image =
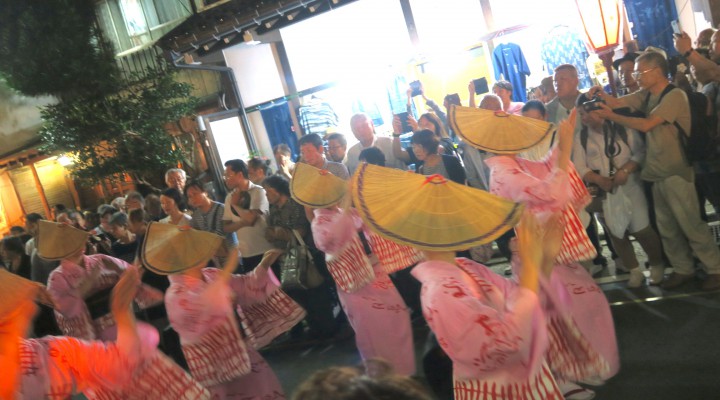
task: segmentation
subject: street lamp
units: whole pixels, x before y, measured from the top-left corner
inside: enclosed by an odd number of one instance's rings
[[[612,59],[614,51],[620,40],[620,6],[618,0],[575,0],[579,12],[590,49],[594,53],[598,55],[607,71],[612,94],[616,94],[615,82],[613,75]]]

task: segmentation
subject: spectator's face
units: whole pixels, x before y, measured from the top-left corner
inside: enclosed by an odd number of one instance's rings
[[[588,112],[581,106],[576,107],[581,118],[582,124],[595,129],[601,129],[604,119],[595,112]]]
[[[635,65],[634,77],[636,81],[641,88],[647,89],[653,86],[657,81],[658,72],[660,69],[653,65],[644,61],[638,61]]]
[[[134,234],[136,235],[144,233],[146,229],[147,225],[143,222],[142,221],[138,222],[129,221],[128,224],[128,230]]]
[[[170,197],[162,195],[160,197],[160,201],[161,207],[164,213],[168,215],[177,211],[178,207],[174,200]]]
[[[167,175],[166,180],[166,185],[171,188],[175,188],[182,193],[186,182],[186,178],[182,174],[178,172],[172,172]]]
[[[535,109],[529,109],[526,111],[522,111],[522,116],[535,119],[544,121],[545,117],[539,110]]]
[[[277,204],[281,197],[278,191],[269,186],[265,186],[266,196],[269,204],[273,205]]]
[[[300,150],[302,159],[305,163],[309,164],[317,168],[322,168],[324,161],[322,147],[320,148],[315,147],[312,143],[306,143],[302,145]]]
[[[202,206],[208,199],[206,193],[198,188],[193,186],[188,189],[187,191],[188,203],[193,207],[197,208]]]
[[[344,146],[337,140],[328,140],[328,153],[331,160],[337,162],[342,162],[345,156],[346,152],[346,146]]]
[[[291,162],[290,156],[277,151],[274,155],[274,156],[278,165],[278,166],[282,166],[287,165]]]
[[[109,230],[110,228],[109,222],[112,216],[112,214],[111,213],[107,213],[103,215],[102,214],[100,221],[101,226],[106,230]]]
[[[412,147],[413,151],[415,155],[418,160],[423,161],[426,159],[429,154],[425,148],[421,145],[413,142]]]
[[[127,198],[125,202],[125,208],[128,212],[135,209],[143,209],[143,205],[142,204],[138,199],[134,198]]]
[[[111,224],[111,234],[116,238],[124,236],[127,234],[127,227],[122,225],[117,225],[113,224],[112,226]]]
[[[371,143],[374,139],[374,126],[371,120],[366,116],[357,118],[351,122],[351,129],[355,138],[362,143]]]
[[[712,35],[710,42],[709,51],[710,59],[715,62],[720,62],[720,36],[717,32]]]
[[[37,229],[38,225],[39,224],[28,221],[25,222],[25,227],[28,232],[29,233],[34,236],[37,234]]]
[[[563,69],[556,72],[554,76],[554,87],[558,97],[569,97],[577,93],[577,89],[579,81],[576,73],[569,69]]]
[[[498,96],[504,101],[502,102],[509,101],[510,101],[511,97],[511,92],[506,89],[501,88],[497,86],[496,86],[494,87],[493,88],[493,93]]]
[[[422,117],[417,121],[418,123],[418,127],[422,130],[429,130],[438,135],[438,131],[437,133],[436,130],[435,126],[428,118]]]
[[[637,83],[632,76],[632,74],[634,71],[634,63],[628,60],[621,63],[618,67],[618,72],[620,80],[624,87],[633,89],[637,89]]]
[[[235,189],[243,185],[245,181],[245,177],[241,172],[237,172],[233,171],[230,167],[226,167],[224,175],[226,186],[230,189]]]
[[[254,183],[259,184],[265,177],[264,173],[262,168],[254,168],[248,167],[248,179]]]

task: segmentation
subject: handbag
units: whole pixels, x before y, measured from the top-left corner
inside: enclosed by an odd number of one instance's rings
[[[324,281],[313,261],[313,258],[308,247],[303,240],[298,231],[293,229],[293,235],[288,243],[286,252],[283,256],[281,263],[281,289],[286,290],[312,289],[321,285]]]

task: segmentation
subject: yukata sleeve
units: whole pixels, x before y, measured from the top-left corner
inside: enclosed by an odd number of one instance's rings
[[[141,309],[143,309],[154,306],[163,302],[163,293],[160,291],[148,285],[141,284],[136,294],[135,301]],[[105,255],[97,255],[98,259],[109,269],[108,264],[113,264],[123,271],[127,270],[129,268],[135,268],[134,266],[123,260]]]
[[[315,217],[312,222],[311,227],[316,247],[323,252],[332,255],[340,254],[351,241],[357,233],[358,227],[354,217],[350,212],[344,212],[330,213],[323,210],[315,210]]]
[[[95,339],[96,333],[93,327],[90,315],[84,300],[79,290],[79,286],[81,281],[80,277],[75,278],[65,275],[61,269],[57,269],[50,274],[48,281],[48,291],[55,305],[55,315],[60,329],[64,335],[87,340]]]
[[[116,343],[96,341],[86,341],[65,337],[53,337],[46,340],[45,344],[50,360],[55,368],[49,371],[51,383],[60,378],[60,374],[72,376],[75,386],[75,393],[83,392],[89,389],[101,388],[115,390],[119,390],[130,384],[134,373],[144,360],[154,355],[159,339],[157,331],[151,326],[144,324],[138,324],[139,341],[129,341]]]
[[[248,274],[241,274],[233,275],[229,283],[230,289],[233,293],[237,304],[241,306],[247,306],[262,302],[266,299],[279,288],[280,284],[270,270],[262,267],[257,267]]]
[[[171,287],[168,292],[166,306],[172,327],[178,332],[183,342],[192,343],[199,341],[201,337],[221,323],[223,323],[232,310],[230,296],[230,291],[227,285],[207,285],[202,291],[191,291],[184,287]]]
[[[450,290],[440,290],[435,293],[429,305],[425,307],[426,318],[437,337],[439,343],[452,360],[455,377],[462,379],[472,379],[484,374],[503,371],[517,371],[517,366],[524,366],[528,369],[536,368],[540,363],[547,346],[547,336],[545,332],[545,319],[536,294],[524,288],[517,288],[508,298],[504,309],[500,310],[487,306],[482,301],[467,294]]]
[[[524,203],[539,211],[559,211],[570,201],[571,197],[568,181],[568,173],[560,169],[554,168],[546,176],[541,179],[523,170],[516,161],[509,157],[501,156],[496,156],[484,161],[491,169],[490,187],[492,193],[519,203]],[[538,163],[545,163],[549,161],[542,161]]]

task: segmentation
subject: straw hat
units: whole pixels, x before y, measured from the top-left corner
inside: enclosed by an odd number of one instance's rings
[[[352,178],[352,193],[355,206],[366,224],[382,236],[399,243],[429,251],[450,251],[463,250],[493,241],[517,223],[522,213],[523,206],[483,191],[449,181],[438,175],[427,176],[362,163]]]
[[[35,300],[38,290],[42,287],[39,283],[28,280],[12,273],[4,269],[0,268],[0,319],[9,314],[17,308],[23,300]]]
[[[66,224],[62,224],[44,220],[40,220],[38,227],[37,247],[40,257],[47,260],[61,260],[77,252],[85,246],[89,237],[89,233]]]
[[[196,230],[165,223],[151,222],[148,227],[142,246],[141,255],[143,265],[155,273],[164,275],[178,273],[206,262],[212,258],[224,241],[224,237],[209,232]]]
[[[460,136],[471,145],[485,151],[497,154],[516,154],[531,148],[539,143],[553,131],[552,125],[547,122],[525,117],[510,114],[500,111],[493,111],[468,107],[452,106],[449,112],[448,120],[454,132]]]
[[[302,205],[314,208],[323,208],[337,203],[343,198],[347,191],[347,182],[325,170],[321,170],[306,163],[296,163],[290,184],[290,190],[293,199]]]

